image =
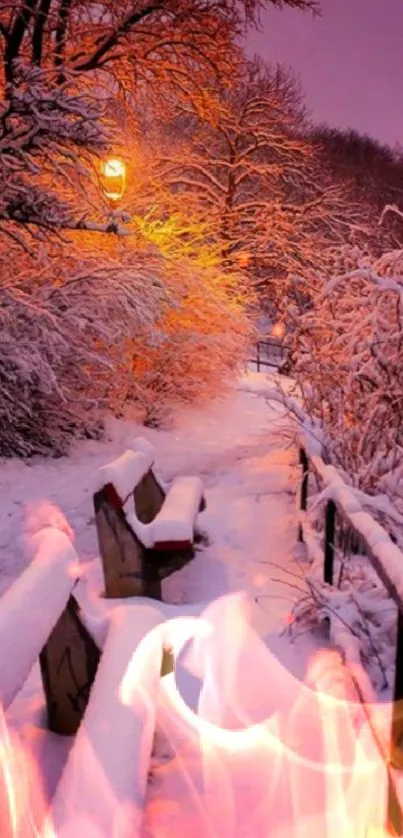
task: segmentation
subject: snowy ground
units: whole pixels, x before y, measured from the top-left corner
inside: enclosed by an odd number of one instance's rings
[[[203,550],[190,565],[164,582],[164,598],[171,602],[191,602],[207,600],[232,591],[246,590],[259,600],[255,615],[261,635],[270,632],[286,614],[288,592],[283,587],[275,591],[270,577],[284,575],[273,566],[288,567],[295,544],[295,488],[298,477],[295,470],[295,452],[289,448],[284,419],[278,406],[269,407],[259,392],[267,377],[263,374],[249,373],[240,383],[236,392],[204,409],[183,411],[171,431],[158,431],[141,428],[127,421],[111,421],[107,441],[78,443],[69,457],[53,460],[3,461],[0,482],[3,515],[0,527],[0,590],[4,591],[26,564],[25,538],[27,522],[41,502],[49,501],[61,509],[75,533],[75,546],[81,559],[91,561],[97,558],[98,550],[93,514],[91,488],[94,471],[121,453],[134,437],[140,433],[152,442],[157,452],[157,468],[167,481],[177,474],[198,474],[206,490],[207,510],[200,518],[200,524],[209,534],[211,545]],[[270,582],[271,604],[266,599]]]
[[[3,520],[0,531],[1,583],[3,591],[21,571],[25,564],[24,539],[27,519],[40,501],[47,500],[60,507],[75,532],[75,545],[80,557],[92,563],[91,579],[101,586],[97,555],[98,549],[92,509],[91,482],[94,470],[117,456],[136,435],[146,436],[156,448],[158,470],[166,480],[180,473],[199,475],[205,487],[207,508],[200,518],[200,525],[208,534],[210,542],[188,566],[164,582],[163,595],[166,601],[174,603],[193,603],[210,601],[237,592],[248,592],[250,605],[250,623],[263,643],[259,645],[250,691],[261,692],[262,700],[255,702],[257,718],[250,717],[249,722],[260,721],[259,713],[267,714],[267,708],[262,706],[263,698],[275,694],[277,685],[269,680],[281,671],[269,667],[270,655],[263,660],[262,649],[270,650],[281,664],[298,679],[304,678],[307,662],[320,642],[309,636],[304,636],[292,643],[285,632],[291,605],[297,595],[292,574],[300,574],[300,557],[296,540],[296,511],[295,490],[298,480],[295,452],[289,444],[286,420],[279,405],[269,406],[261,392],[267,379],[266,374],[249,372],[239,383],[236,390],[206,408],[183,410],[172,430],[162,431],[140,428],[127,421],[116,421],[111,424],[107,441],[79,443],[67,459],[3,462],[0,480]],[[148,793],[144,829],[145,838],[169,835],[183,836],[179,814],[182,806],[194,806],[194,785],[184,782],[193,760],[201,758],[197,748],[187,752],[190,765],[186,767],[186,747],[180,759],[172,760],[170,750],[160,743],[156,751]],[[41,766],[47,794],[52,795],[71,742],[45,732],[38,671],[36,667],[6,716],[8,724],[19,731]],[[200,690],[198,677],[179,668],[177,685],[188,706],[196,708]],[[203,834],[194,812],[188,826]],[[207,716],[214,714],[211,704],[203,700]],[[164,699],[160,710],[164,717]]]

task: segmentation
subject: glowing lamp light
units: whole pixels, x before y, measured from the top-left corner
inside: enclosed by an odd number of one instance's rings
[[[282,338],[284,334],[285,330],[285,325],[281,322],[275,323],[272,329],[272,335],[277,338]]]
[[[105,196],[112,201],[117,201],[122,198],[125,189],[126,181],[126,166],[124,162],[117,158],[110,158],[102,163],[101,169],[101,173],[103,177]]]

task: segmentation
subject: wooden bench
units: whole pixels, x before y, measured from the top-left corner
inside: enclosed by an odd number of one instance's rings
[[[35,551],[33,560],[0,599],[0,700],[3,710],[7,709],[25,682],[35,662],[39,660],[47,711],[48,727],[52,732],[71,736],[76,733],[87,705],[90,691],[100,659],[100,652],[84,624],[73,592],[79,572],[79,561],[75,550],[66,534],[49,525],[38,532],[33,540]]]
[[[120,598],[134,596],[146,596],[161,600],[161,581],[187,563],[194,555],[197,516],[205,507],[202,483],[198,477],[176,477],[169,486],[155,476],[154,468],[155,453],[151,444],[143,438],[137,438],[131,447],[115,460],[98,470],[95,481],[95,490],[93,498],[97,531],[105,583],[105,596],[109,598]]]

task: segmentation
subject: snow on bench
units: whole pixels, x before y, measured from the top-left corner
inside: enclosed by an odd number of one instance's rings
[[[87,702],[90,685],[98,664],[99,656],[97,648],[79,618],[79,609],[72,594],[79,572],[79,561],[73,545],[65,533],[53,527],[45,527],[34,536],[32,542],[35,554],[31,563],[0,599],[0,700],[3,708],[7,708],[23,685],[33,665],[39,657],[43,685],[47,704],[48,722],[50,729],[56,732],[66,734],[74,733],[77,729]]]
[[[155,457],[154,449],[148,441],[140,437],[134,440],[131,448],[111,463],[98,470],[95,478],[94,509],[105,582],[105,596],[116,598],[139,595],[161,599],[161,580],[176,570],[193,557],[196,519],[198,514],[205,506],[202,485],[199,479],[194,477],[176,477],[169,488],[155,474],[153,469]]]
[[[135,486],[137,486],[146,474],[153,467],[154,459],[152,451],[138,450],[128,449],[119,457],[114,461],[100,468],[96,474],[95,490],[102,490],[104,486],[109,485],[113,486],[122,503],[132,494]]]
[[[179,477],[174,479],[172,484],[167,493],[163,506],[151,525],[153,538],[153,545],[156,550],[163,550],[169,548],[174,543],[190,548],[194,538],[194,527],[196,519],[203,501],[203,487],[200,479],[196,477]]]

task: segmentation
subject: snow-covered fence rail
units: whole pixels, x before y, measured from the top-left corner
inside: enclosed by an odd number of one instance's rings
[[[81,721],[100,657],[98,649],[79,618],[79,608],[72,594],[78,575],[78,557],[70,540],[65,533],[52,527],[46,527],[34,537],[35,555],[30,565],[11,586],[0,600],[0,700],[4,710],[8,707],[25,681],[34,663],[39,659],[47,708],[48,724],[52,731],[66,735],[75,733]]]
[[[302,476],[299,503],[300,508],[299,541],[309,541],[311,535],[307,516],[310,474],[314,475],[324,503],[323,555],[323,582],[334,585],[336,551],[340,548],[345,556],[354,555],[366,556],[382,583],[388,595],[397,606],[397,624],[395,658],[395,667],[389,761],[396,768],[403,769],[403,553],[392,540],[387,531],[364,510],[353,491],[333,466],[325,464],[320,456],[308,454],[305,448],[300,447],[300,463],[302,467]],[[403,815],[402,808],[397,798],[394,784],[389,771],[388,776],[388,822],[396,830],[393,834],[401,835],[403,831]],[[321,560],[315,548],[314,563]]]
[[[161,599],[161,580],[180,568],[193,557],[197,514],[204,509],[205,503],[201,481],[196,477],[176,477],[168,487],[154,473],[154,449],[148,441],[138,437],[133,443],[133,448],[126,450],[118,459],[98,470],[95,482],[94,505],[97,531],[105,582],[105,596],[112,598],[143,596]]]
[[[278,367],[281,371],[288,361],[289,351],[289,347],[275,340],[267,340],[263,341],[257,341],[255,348],[255,355],[249,359],[249,362],[256,364],[257,371],[260,372],[261,367]]]

